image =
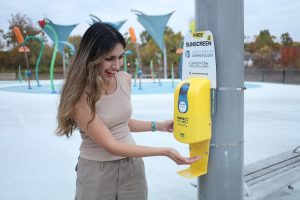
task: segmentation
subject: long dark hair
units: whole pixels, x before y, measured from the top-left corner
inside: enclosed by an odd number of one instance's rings
[[[96,102],[100,99],[103,84],[103,80],[100,75],[99,68],[99,64],[104,58],[107,55],[114,49],[117,44],[121,44],[125,49],[126,45],[125,40],[121,33],[113,26],[105,23],[95,23],[90,26],[84,34],[81,40],[77,51],[69,66],[65,82],[61,94],[57,117],[58,125],[56,130],[56,134],[61,136],[65,134],[68,138],[77,127],[76,123],[72,118],[73,108],[83,96],[86,99],[87,103],[91,110],[92,120],[94,119],[96,110],[95,107]]]

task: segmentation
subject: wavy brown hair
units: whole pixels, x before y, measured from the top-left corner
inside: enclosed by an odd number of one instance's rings
[[[73,132],[78,126],[72,117],[73,111],[75,106],[82,97],[86,100],[91,112],[91,122],[95,117],[96,110],[95,105],[101,96],[103,81],[100,75],[99,64],[104,58],[107,55],[112,51],[117,44],[121,44],[125,49],[126,45],[125,40],[118,30],[111,25],[104,23],[96,23],[91,25],[84,34],[81,40],[77,51],[68,68],[66,79],[63,86],[57,115],[58,126],[55,133],[60,136],[66,135],[67,137],[71,136]]]

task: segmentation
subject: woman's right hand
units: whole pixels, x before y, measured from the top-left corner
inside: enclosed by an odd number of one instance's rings
[[[201,156],[198,156],[190,158],[181,156],[176,150],[172,148],[169,148],[165,151],[167,151],[166,156],[173,160],[175,162],[179,165],[184,165],[191,164],[199,160],[200,158],[201,160]]]

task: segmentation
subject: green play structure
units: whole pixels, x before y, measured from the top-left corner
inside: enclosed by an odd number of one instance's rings
[[[65,71],[66,65],[65,67],[66,60],[65,62],[66,57],[64,52],[64,48],[65,46],[71,49],[70,50],[71,54],[75,52],[74,47],[71,43],[66,42],[69,36],[72,31],[77,25],[78,24],[70,25],[60,25],[53,23],[50,19],[46,18],[45,19],[39,21],[40,26],[53,42],[54,48],[50,66],[50,75],[51,89],[51,93],[56,93],[54,85],[54,66],[56,58],[57,52],[59,52],[62,54],[64,66],[63,65],[64,74],[66,70]]]
[[[38,75],[39,67],[41,59],[44,49],[44,41],[39,37],[34,35],[30,36],[26,36],[24,41],[23,35],[18,27],[14,27],[13,30],[14,33],[21,47],[19,48],[19,52],[23,52],[24,54],[25,59],[27,67],[26,72],[25,70],[25,75],[28,82],[28,89],[32,89],[30,84],[31,74],[32,74],[30,69],[29,64],[27,53],[28,52],[30,51],[28,47],[26,45],[29,41],[34,40],[39,42],[41,46],[41,47],[36,64],[35,72],[36,82],[37,80],[37,85],[40,86],[39,81]],[[20,65],[19,68],[20,80],[22,79],[20,71],[21,69]]]

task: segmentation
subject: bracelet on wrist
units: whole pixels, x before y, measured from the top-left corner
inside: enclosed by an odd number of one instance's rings
[[[151,123],[151,131],[153,132],[157,131],[156,123],[157,122],[153,121]]]

